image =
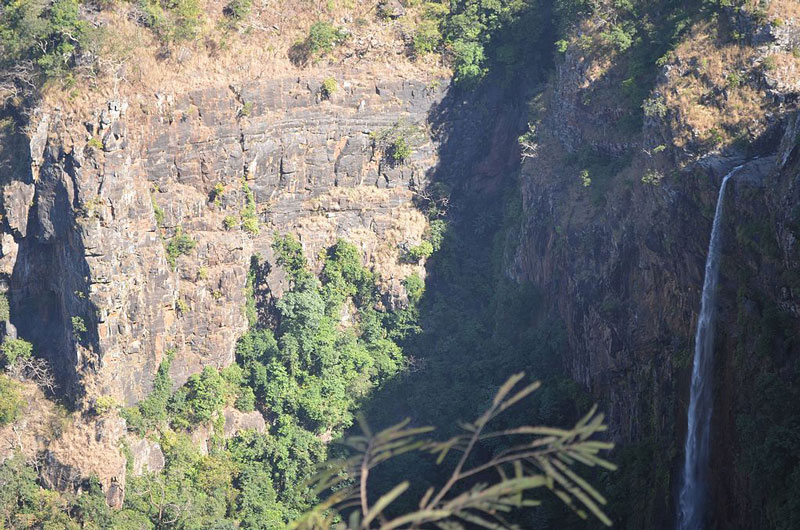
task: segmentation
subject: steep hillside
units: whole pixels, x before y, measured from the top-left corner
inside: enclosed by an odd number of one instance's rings
[[[719,317],[713,434],[716,523],[721,528],[780,528],[795,513],[788,493],[777,491],[789,485],[789,475],[768,472],[753,461],[769,452],[789,474],[798,464],[792,455],[767,448],[777,433],[755,435],[775,413],[752,384],[759,379],[772,388],[794,384],[797,349],[797,249],[792,228],[796,214],[796,115],[799,24],[795,2],[775,2],[695,12],[678,2],[636,7],[637,22],[625,9],[598,10],[562,42],[554,80],[535,103],[531,132],[523,138],[528,150],[521,174],[525,216],[512,274],[541,287],[550,306],[564,319],[569,342],[567,368],[606,407],[617,439],[623,441],[622,497],[631,502],[620,515],[629,528],[666,528],[673,517],[685,428],[693,342],[714,203],[721,178],[737,165],[745,164],[735,176],[723,246],[723,314]]]
[[[281,528],[316,501],[304,482],[361,410],[374,425],[392,424],[407,416],[444,427],[476,415],[510,374],[523,370],[546,383],[529,408],[514,419],[565,426],[579,419],[595,400],[608,417],[619,472],[592,474],[610,496],[607,510],[620,528],[669,529],[674,524],[692,356],[711,221],[721,179],[735,167],[725,224],[716,353],[712,475],[713,525],[718,528],[794,528],[799,520],[796,404],[800,263],[796,241],[800,224],[800,9],[794,0],[625,0],[329,1],[325,6],[294,2],[81,2],[9,2],[0,14],[2,218],[0,273],[4,402],[0,408],[0,483],[17,493],[1,500],[7,527],[214,528]],[[518,522],[529,527],[592,528],[555,502],[521,514]],[[442,474],[440,469],[405,461],[378,476],[388,483],[415,465],[420,487]]]

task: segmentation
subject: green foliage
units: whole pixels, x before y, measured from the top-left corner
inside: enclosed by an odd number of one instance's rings
[[[321,96],[325,99],[329,99],[339,88],[335,78],[331,77],[328,77],[323,80],[320,90]]]
[[[242,185],[242,189],[245,195],[245,205],[240,213],[242,220],[242,229],[246,232],[252,235],[258,235],[260,232],[258,217],[256,213],[256,205],[254,195],[246,181],[243,180]]]
[[[176,310],[181,314],[185,314],[189,312],[190,310],[189,304],[187,303],[185,299],[181,298],[177,298],[175,301]]]
[[[272,247],[276,254],[276,260],[278,264],[283,267],[291,280],[297,285],[303,285],[311,281],[313,277],[307,269],[307,263],[301,244],[293,235],[289,234],[282,236],[276,234]]]
[[[95,399],[93,409],[96,415],[103,415],[108,413],[119,408],[120,405],[116,399],[110,396],[100,396]]]
[[[72,316],[71,318],[72,332],[78,335],[85,333],[87,329],[85,322],[83,318],[79,316]]]
[[[40,494],[40,490],[36,482],[37,474],[34,468],[26,464],[21,454],[16,454],[12,457],[0,463],[0,528],[15,528],[17,514],[31,514],[35,509]],[[3,376],[0,376],[0,385],[4,384]],[[4,391],[0,396],[6,397]],[[4,408],[0,407],[0,412]],[[39,518],[34,516],[34,520]]]
[[[592,182],[589,171],[585,169],[580,172],[579,177],[581,181],[581,183],[583,187],[587,187],[591,186]]]
[[[362,422],[363,436],[353,436],[345,442],[351,456],[332,462],[315,479],[316,490],[329,493],[328,497],[290,527],[300,530],[323,530],[331,528],[388,530],[401,527],[417,529],[433,525],[438,528],[463,528],[465,524],[497,529],[518,528],[507,523],[508,515],[525,506],[539,505],[529,496],[535,489],[548,488],[585,520],[591,514],[607,526],[613,525],[601,508],[608,501],[593,487],[571,469],[576,463],[613,470],[615,466],[600,456],[600,452],[610,450],[613,445],[592,438],[606,429],[603,416],[594,408],[570,430],[536,426],[502,427],[494,431],[489,428],[503,412],[526,398],[540,386],[538,382],[521,386],[522,373],[511,377],[498,391],[488,408],[476,421],[461,425],[464,432],[441,442],[433,442],[421,438],[433,429],[429,427],[406,428],[410,419],[375,434]],[[390,506],[409,490],[411,482],[407,479],[380,493],[373,492],[370,476],[375,467],[401,454],[427,452],[437,457],[436,463],[441,464],[450,454],[461,455],[448,460],[453,470],[447,479],[421,493],[413,511],[392,514]],[[478,456],[484,444],[496,446],[502,439],[514,437],[513,446],[492,456]],[[345,518],[342,509],[348,510],[347,525],[340,524]]]
[[[273,246],[277,260],[293,281],[294,287],[275,304],[279,323],[275,331],[255,325],[237,344],[237,363],[242,367],[245,381],[253,391],[256,408],[276,419],[263,450],[274,463],[272,485],[278,501],[277,506],[270,503],[272,516],[298,515],[310,502],[309,491],[297,487],[326,456],[326,447],[318,440],[321,435],[331,436],[340,433],[352,423],[354,409],[374,387],[402,368],[401,349],[390,337],[394,320],[376,311],[377,292],[375,275],[362,266],[360,253],[356,247],[342,240],[338,241],[325,252],[319,281],[311,273],[299,242],[292,235],[276,238]],[[342,326],[344,313],[353,324]]]
[[[237,364],[233,364],[220,371],[221,376],[225,382],[224,392],[228,396],[228,400],[233,399],[235,407],[239,410],[245,412],[252,412],[255,408],[255,396],[253,390],[247,383],[244,370]]]
[[[206,366],[201,373],[191,376],[186,385],[179,390],[185,395],[173,398],[174,403],[181,403],[181,409],[178,414],[188,417],[188,424],[201,424],[210,421],[215,414],[219,412],[226,403],[228,395],[228,386],[225,380],[215,368]]]
[[[172,394],[172,381],[169,375],[169,371],[175,354],[174,350],[168,350],[160,364],[154,378],[152,391],[147,398],[140,402],[138,406],[121,410],[121,415],[126,419],[129,429],[142,435],[168,420],[167,406]]]
[[[418,126],[406,123],[402,120],[385,129],[371,134],[377,148],[383,150],[386,162],[393,165],[405,163],[413,152],[413,143],[419,141],[420,129]]]
[[[409,263],[419,263],[421,260],[429,258],[433,254],[434,250],[432,243],[424,239],[422,242],[409,248],[406,253],[405,258]]]
[[[330,23],[323,21],[317,21],[311,25],[305,44],[309,52],[313,56],[324,55],[332,50],[334,46],[340,43],[346,38],[346,34],[339,28]]]
[[[621,102],[627,110],[613,122],[619,132],[626,135],[635,135],[641,132],[643,117],[664,118],[668,111],[661,96],[653,92],[661,68],[670,61],[672,51],[684,38],[688,30],[701,20],[712,19],[719,7],[703,0],[667,0],[660,2],[652,2],[644,0],[616,0],[612,2],[600,2],[596,0],[555,0],[553,7],[557,29],[556,49],[563,54],[571,45],[585,54],[600,55],[613,50],[614,58],[610,76],[622,80],[619,92]],[[579,21],[589,19],[600,23],[601,30],[598,34],[578,29]],[[711,25],[718,26],[716,21]]]
[[[443,219],[433,219],[430,223],[425,235],[425,239],[431,243],[434,252],[440,249],[444,241],[448,227],[447,222]]]
[[[238,115],[241,117],[246,117],[251,115],[254,107],[254,105],[252,101],[246,101],[239,110]]]
[[[652,169],[647,171],[642,177],[642,183],[649,185],[659,186],[664,176],[661,172]]]
[[[6,2],[0,16],[0,69],[10,70],[17,66],[23,66],[20,71],[25,72],[25,66],[31,66],[25,78],[16,78],[16,82],[38,84],[47,79],[67,76],[79,56],[90,47],[95,32],[90,24],[81,17],[79,0],[56,0],[52,2],[46,2],[35,0],[22,0],[14,2]]]
[[[393,141],[389,148],[389,155],[395,163],[403,163],[412,155],[412,150],[407,139],[403,137],[399,137]]]
[[[25,403],[20,391],[19,385],[8,377],[4,375],[0,374],[0,427],[9,424],[18,419],[24,409]]]
[[[158,227],[162,227],[165,219],[165,215],[164,211],[157,203],[154,196],[151,195],[151,201],[153,209],[156,222]]]
[[[74,519],[85,527],[88,526],[98,528],[111,528],[113,524],[113,515],[111,510],[108,505],[99,480],[95,477],[90,477],[87,488],[78,496],[73,505]]]
[[[173,269],[176,268],[177,258],[182,255],[188,255],[196,247],[197,242],[188,235],[183,232],[182,227],[179,226],[176,230],[175,235],[166,243],[166,253],[167,261]]]
[[[8,297],[5,293],[0,293],[0,321],[8,321],[10,317],[10,307]]]
[[[659,96],[647,99],[643,102],[642,107],[645,116],[650,117],[664,118],[667,114],[669,110],[662,96]]]
[[[420,301],[425,289],[424,282],[418,274],[414,273],[406,278],[403,283],[410,302],[416,305]]]
[[[413,50],[416,56],[420,56],[428,54],[437,50],[441,44],[443,40],[440,30],[439,21],[435,20],[423,20],[416,28],[413,37]]]
[[[556,19],[560,25],[560,29],[563,31],[577,21],[581,17],[592,14],[598,5],[597,0],[554,0],[553,6]]]
[[[741,86],[743,82],[742,76],[737,72],[731,72],[726,79],[728,87],[732,89],[735,89]]]
[[[209,366],[173,392],[169,372],[173,353],[169,353],[158,368],[151,394],[136,407],[122,410],[130,430],[160,441],[167,464],[163,472],[129,479],[124,508],[115,516],[114,525],[123,520],[134,528],[188,529],[213,528],[261,529],[283,527],[309,507],[314,495],[304,483],[316,466],[326,458],[327,448],[321,437],[338,435],[352,423],[353,411],[371,390],[402,367],[401,349],[388,337],[394,321],[376,310],[377,292],[375,275],[363,267],[357,247],[340,240],[325,252],[319,281],[310,271],[300,244],[293,236],[276,237],[274,248],[277,259],[295,281],[293,286],[276,305],[278,323],[274,330],[258,325],[253,300],[260,264],[254,255],[246,291],[253,314],[248,316],[252,328],[237,344],[237,363],[219,371]],[[220,435],[223,423],[222,408],[232,404],[245,411],[258,410],[269,419],[267,433],[242,432],[226,442]],[[212,451],[202,456],[186,431],[210,422],[213,426]],[[354,312],[351,326],[341,326],[342,312]]]
[[[600,33],[600,38],[609,45],[617,49],[618,51],[623,52],[630,48],[633,43],[633,39],[636,29],[632,23],[625,24],[614,24],[608,31]]]
[[[260,231],[260,227],[257,218],[255,216],[251,217],[243,218],[242,223],[242,229],[249,234],[253,235],[257,235]]]
[[[220,181],[214,185],[209,195],[209,199],[210,201],[218,204],[224,195],[225,191],[224,185]]]
[[[37,469],[25,461],[21,454],[16,454],[0,464],[0,527],[9,529],[26,528],[33,528],[45,530],[70,530],[112,528],[116,530],[128,530],[148,528],[144,526],[134,527],[126,526],[116,519],[108,506],[96,480],[90,480],[88,490],[78,497],[67,494],[63,495],[40,488],[37,482]]]
[[[527,0],[513,0],[506,2],[499,2],[495,0],[457,0],[451,3],[450,13],[441,24],[442,33],[452,58],[455,83],[463,87],[472,88],[485,77],[489,70],[489,64],[492,60],[512,71],[523,64],[525,54],[530,55],[538,41],[542,22],[533,16],[539,3]],[[519,31],[514,27],[519,25]]]
[[[139,5],[143,18],[144,25],[151,28],[160,39],[165,42],[179,42],[193,39],[197,36],[204,19],[204,12],[198,0],[139,0]]]
[[[327,250],[321,276],[323,284],[322,291],[326,304],[326,312],[333,317],[339,316],[336,313],[347,298],[355,298],[359,304],[367,304],[374,298],[375,288],[375,275],[362,266],[360,253],[355,246],[340,239],[331,247]]]
[[[289,516],[284,507],[279,503],[270,472],[264,467],[247,466],[238,477],[239,495],[236,506],[236,512],[241,519],[241,527],[252,530],[266,530],[282,527]]]
[[[234,521],[227,516],[228,507],[232,504],[236,491],[233,485],[237,472],[236,464],[226,452],[214,452],[203,456],[187,434],[167,431],[161,437],[160,441],[166,457],[165,468],[162,473],[145,475],[130,480],[126,489],[125,508],[127,512],[145,515],[152,525],[160,529],[221,529],[235,528]]]
[[[485,61],[484,49],[483,45],[477,42],[458,40],[452,44],[452,50],[454,57],[454,81],[458,84],[468,87],[473,86],[485,76],[488,70],[482,65]]]
[[[225,7],[223,10],[223,14],[232,21],[239,22],[245,19],[249,14],[252,8],[252,0],[231,0]]]
[[[33,350],[33,345],[24,339],[16,338],[10,338],[6,337],[0,347],[0,354],[6,367],[11,367],[19,359],[26,359],[31,357]]]
[[[95,136],[94,136],[87,141],[87,146],[91,147],[92,148],[102,150],[104,147],[102,140]]]

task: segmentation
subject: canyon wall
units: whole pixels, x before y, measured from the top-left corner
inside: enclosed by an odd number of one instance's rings
[[[712,65],[721,48],[711,49],[701,27],[676,49],[662,68],[649,101],[665,103],[664,108],[645,113],[641,131],[631,131],[623,121],[632,113],[618,91],[625,78],[611,66],[607,57],[572,44],[558,61],[555,78],[540,104],[535,139],[521,170],[524,218],[510,275],[541,287],[546,301],[566,324],[569,347],[564,359],[570,375],[590,390],[609,416],[613,437],[623,447],[643,447],[652,496],[637,510],[625,515],[631,528],[668,528],[674,515],[673,499],[680,476],[679,460],[685,432],[693,343],[714,206],[722,177],[736,166],[744,165],[733,180],[723,238],[722,305],[717,333],[714,424],[712,437],[715,511],[720,528],[757,528],[764,523],[748,484],[757,482],[742,462],[748,442],[740,427],[756,393],[752,380],[770,374],[791,382],[794,361],[800,350],[797,340],[800,294],[797,231],[798,146],[796,102],[798,97],[796,67],[762,67],[765,61],[796,51],[800,20],[787,16],[782,24],[758,23],[740,12],[730,17],[748,41],[726,56],[726,73],[714,73]],[[747,141],[727,143],[708,141],[709,127],[746,132]],[[745,96],[713,80],[735,72],[752,85]],[[781,314],[783,330],[768,332],[783,337],[774,341],[757,324],[772,314]],[[694,90],[708,97],[688,108],[681,103]],[[584,38],[603,29],[586,24]],[[724,91],[718,100],[707,95]],[[707,118],[703,131],[699,113]]]
[[[374,82],[340,77],[341,89],[329,97],[322,96],[321,79],[288,78],[236,87],[211,87],[180,94],[142,95],[138,101],[111,101],[82,123],[64,118],[57,108],[38,112],[30,140],[30,169],[24,167],[5,188],[6,232],[3,238],[2,272],[10,289],[12,323],[52,364],[72,398],[110,396],[125,404],[134,404],[148,393],[153,375],[167,348],[178,350],[171,374],[179,384],[206,365],[222,367],[232,363],[235,340],[246,329],[244,289],[251,256],[258,254],[269,261],[274,233],[296,233],[311,258],[342,236],[359,246],[367,262],[380,271],[387,293],[402,296],[401,280],[420,266],[400,263],[401,246],[419,243],[427,221],[413,206],[414,189],[421,189],[437,157],[424,120],[445,91],[438,80]],[[408,129],[413,155],[402,163],[393,163],[376,137],[399,126]],[[169,243],[184,234],[196,242],[195,247],[169,255]],[[248,202],[252,200],[258,225],[246,226]],[[272,289],[281,292],[281,279],[276,272]]]
[[[295,234],[314,267],[320,251],[342,237],[358,246],[366,263],[379,273],[386,304],[402,303],[405,296],[402,281],[414,271],[424,276],[424,265],[402,261],[403,250],[421,242],[427,221],[414,202],[438,156],[425,120],[445,93],[446,85],[437,79],[374,81],[337,72],[338,91],[329,95],[320,90],[322,78],[283,78],[234,86],[201,87],[185,93],[138,94],[135,99],[112,100],[91,112],[66,112],[55,106],[43,106],[34,114],[30,130],[4,139],[6,180],[3,193],[4,225],[0,274],[12,307],[8,329],[33,343],[36,353],[49,361],[57,380],[56,394],[79,411],[66,427],[52,431],[53,410],[32,414],[21,432],[33,441],[21,448],[30,458],[41,455],[43,483],[60,490],[77,489],[88,476],[98,476],[111,506],[122,506],[127,464],[119,448],[125,436],[125,422],[115,414],[98,418],[90,412],[98,398],[132,406],[150,393],[155,372],[168,350],[175,350],[170,376],[179,385],[206,366],[225,367],[233,362],[236,341],[247,329],[245,290],[252,257],[256,257],[267,282],[258,292],[279,297],[288,282],[276,264],[271,246],[275,234]],[[161,452],[136,439],[129,441],[136,470]],[[389,156],[387,141],[398,133],[410,143],[411,155],[400,162]],[[0,432],[1,455],[11,456],[21,443],[10,426]]]

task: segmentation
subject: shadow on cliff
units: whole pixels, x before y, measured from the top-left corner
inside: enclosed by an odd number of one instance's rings
[[[402,345],[411,366],[407,372],[386,384],[364,407],[368,423],[378,429],[410,417],[415,425],[435,425],[440,438],[451,434],[460,420],[471,421],[483,410],[501,384],[513,373],[522,371],[545,384],[508,422],[568,426],[591,406],[581,389],[564,375],[561,355],[566,344],[563,326],[543,309],[542,298],[533,286],[517,284],[507,276],[508,254],[513,249],[522,214],[518,177],[520,156],[518,137],[527,130],[528,103],[540,90],[552,67],[553,29],[550,25],[517,49],[519,60],[512,69],[507,62],[493,62],[488,76],[470,92],[454,85],[428,118],[439,144],[439,164],[429,173],[427,190],[417,204],[432,220],[447,226],[440,248],[427,262],[426,290],[418,306],[420,333],[407,338]],[[416,457],[400,458],[375,473],[375,491],[384,491],[401,480],[413,477],[409,499],[422,494],[432,482],[442,480],[445,467]],[[551,523],[565,529],[584,526],[557,501],[546,500],[544,507],[519,515],[524,528]],[[510,35],[529,30],[530,18],[522,16],[518,27],[506,28]],[[486,47],[491,58],[501,45]],[[544,21],[547,14],[536,13]]]
[[[76,221],[79,210],[75,197],[74,168],[71,157],[47,145],[39,177],[35,182],[35,196],[29,210],[25,234],[15,233],[15,239],[19,245],[17,257],[10,280],[11,320],[20,336],[33,344],[34,354],[46,359],[50,364],[58,389],[53,393],[68,406],[77,406],[85,392],[79,376],[97,362],[92,353],[99,351],[99,338],[97,324],[97,308],[89,299],[89,286],[90,271],[85,259],[86,254]]]
[[[438,145],[438,165],[428,172],[426,190],[418,194],[417,205],[431,220],[441,222],[447,227],[438,250],[427,262],[426,291],[419,303],[421,332],[402,344],[406,353],[416,365],[400,379],[392,382],[369,403],[370,420],[382,425],[408,416],[417,421],[428,421],[434,408],[457,408],[443,413],[439,426],[457,419],[467,419],[485,403],[480,399],[454,399],[459,392],[481,387],[491,396],[492,386],[512,373],[512,367],[495,374],[472,370],[466,361],[479,361],[482,355],[477,349],[482,341],[491,340],[492,331],[494,290],[504,277],[502,260],[506,245],[497,239],[506,236],[508,206],[515,207],[520,153],[517,139],[527,128],[527,101],[537,92],[552,64],[553,35],[550,31],[529,29],[537,38],[523,40],[531,49],[517,48],[518,62],[511,67],[508,62],[489,60],[489,74],[476,85],[468,88],[451,85],[442,101],[430,110],[428,121]],[[532,21],[523,15],[515,26],[497,30],[496,35],[515,34]],[[419,395],[436,387],[448,386],[454,391],[450,397]],[[503,42],[490,43],[486,47],[490,59]],[[465,416],[458,415],[465,410],[471,411]],[[548,18],[531,13],[530,17]]]

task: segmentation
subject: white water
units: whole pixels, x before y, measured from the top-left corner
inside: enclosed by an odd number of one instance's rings
[[[743,166],[738,166],[725,176],[720,187],[706,262],[700,314],[697,326],[688,416],[688,424],[682,486],[679,498],[678,530],[703,530],[704,526],[707,491],[707,484],[710,450],[709,446],[713,398],[712,387],[713,365],[714,325],[716,313],[716,295],[719,271],[721,236],[721,228],[724,211],[724,198],[727,181]]]

